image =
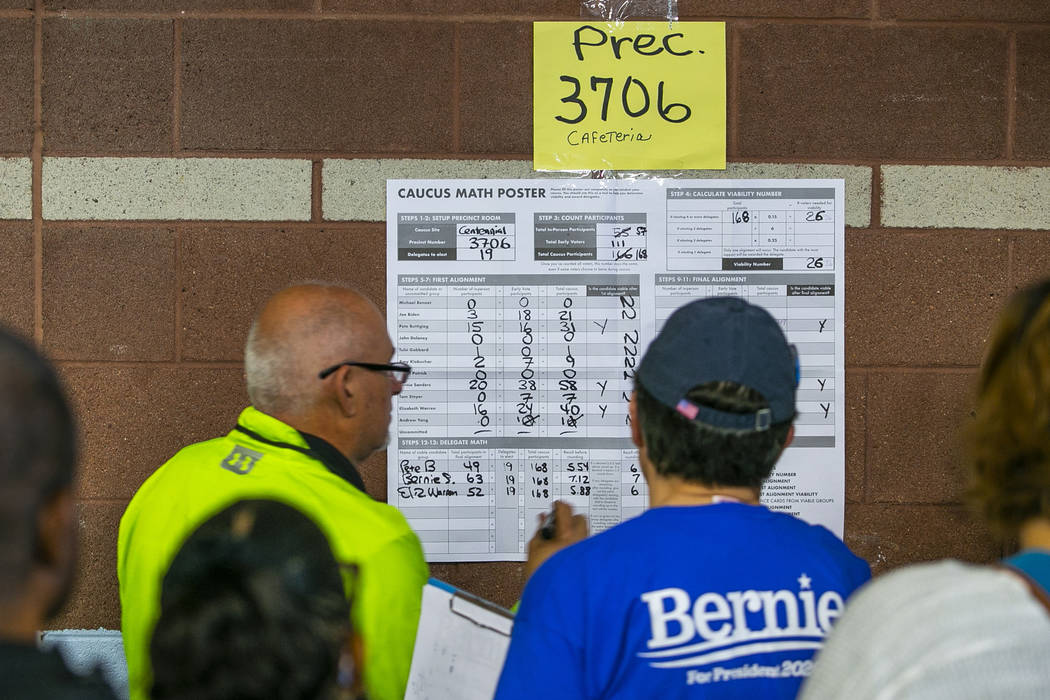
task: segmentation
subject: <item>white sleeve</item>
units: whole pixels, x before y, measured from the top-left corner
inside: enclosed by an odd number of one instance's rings
[[[1019,577],[994,567],[970,565],[952,560],[901,568],[871,582],[848,601],[845,612],[829,635],[799,696],[802,700],[845,699],[850,700],[912,698],[956,700],[969,697],[1034,698],[1045,700],[1050,682],[1050,619],[1031,597]]]

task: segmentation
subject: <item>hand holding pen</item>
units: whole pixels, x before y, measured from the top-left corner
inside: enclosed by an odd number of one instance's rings
[[[572,507],[563,501],[555,501],[550,512],[540,517],[538,530],[529,543],[529,554],[525,567],[526,579],[545,561],[555,553],[587,537],[589,530],[586,517],[581,514],[574,514]]]

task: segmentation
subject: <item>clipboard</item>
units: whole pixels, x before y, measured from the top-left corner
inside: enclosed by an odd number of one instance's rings
[[[405,700],[492,700],[509,645],[514,614],[500,606],[458,589],[432,577],[424,588],[421,613]]]

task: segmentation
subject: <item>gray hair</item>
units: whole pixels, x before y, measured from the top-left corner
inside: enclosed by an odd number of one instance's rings
[[[256,316],[250,327],[245,347],[244,368],[247,392],[252,405],[262,411],[271,415],[282,414],[295,414],[305,408],[305,398],[301,391],[296,392],[294,377],[295,367],[282,343],[273,339],[262,339],[258,331],[259,320]]]
[[[340,285],[328,283],[309,282],[304,285],[318,288],[319,295],[311,303],[309,312],[287,320],[277,329],[260,331],[262,311],[254,318],[249,330],[245,348],[245,377],[249,398],[256,408],[271,415],[301,416],[309,410],[322,389],[317,374],[327,365],[349,358],[356,348],[356,331],[365,322],[359,313],[347,306],[347,292],[364,300],[356,291]]]

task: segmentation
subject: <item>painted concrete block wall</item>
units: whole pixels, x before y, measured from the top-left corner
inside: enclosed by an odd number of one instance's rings
[[[139,484],[180,446],[228,431],[246,398],[241,377],[242,341],[252,310],[273,291],[295,280],[323,278],[352,283],[384,305],[384,178],[531,176],[531,21],[581,17],[576,0],[0,0],[0,308],[0,320],[33,337],[56,359],[81,416],[83,455],[77,505],[83,552],[77,591],[55,628],[118,628],[115,545],[120,514]],[[962,471],[957,436],[969,418],[972,386],[992,320],[1009,292],[1050,270],[1050,4],[1025,0],[679,0],[681,18],[728,21],[728,171],[697,176],[846,178],[847,541],[879,570],[942,555],[984,561],[1003,551],[969,515],[962,501]],[[518,563],[434,565],[434,574],[505,604],[518,597],[523,579]],[[370,493],[385,498],[385,457],[379,455],[362,466]]]
[[[99,629],[100,630],[56,630],[46,631],[41,634],[39,642],[42,648],[57,650],[62,656],[68,667],[76,673],[85,674],[97,669],[114,690],[118,698],[122,700],[128,698],[128,674],[120,631]]]

